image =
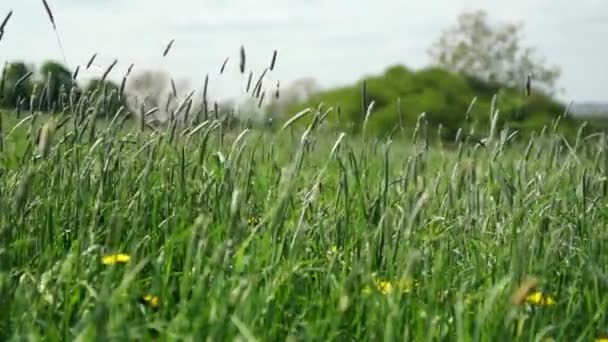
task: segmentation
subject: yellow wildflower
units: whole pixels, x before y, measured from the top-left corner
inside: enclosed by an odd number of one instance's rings
[[[383,294],[387,295],[392,293],[393,291],[393,286],[391,282],[389,281],[382,280],[378,280],[375,282],[377,290]]]
[[[106,265],[125,264],[129,262],[130,258],[130,256],[129,255],[120,253],[121,254],[114,254],[105,256],[102,258],[102,262],[105,266]]]
[[[523,305],[526,301],[528,295],[531,294],[538,284],[540,282],[535,278],[529,276],[522,282],[517,290],[512,294],[511,298],[511,302],[515,305]]]
[[[160,304],[160,300],[159,297],[152,295],[148,294],[142,297],[142,302],[143,302],[149,306],[151,308],[155,310],[159,308]]]
[[[416,287],[416,283],[410,279],[403,279],[398,281],[394,283],[388,280],[377,279],[374,281],[375,289],[379,292],[385,295],[392,294],[394,290],[404,293],[409,293]],[[369,286],[365,286],[363,289],[363,294],[371,294],[373,289]]]
[[[547,295],[539,291],[535,291],[537,292],[533,292],[526,296],[526,303],[533,305],[540,306],[550,306],[555,304],[556,302],[555,298],[549,295]]]
[[[597,338],[593,341],[596,342],[608,342],[608,337],[599,337],[601,338]]]
[[[522,283],[518,289],[514,292],[511,298],[512,303],[516,305],[520,305],[527,304],[537,306],[551,306],[556,304],[556,299],[552,296],[544,293],[540,291],[536,290],[536,288],[539,282],[536,278],[532,277],[527,277]]]

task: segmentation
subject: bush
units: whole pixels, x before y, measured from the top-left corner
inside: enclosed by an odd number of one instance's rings
[[[374,102],[373,111],[368,124],[368,132],[380,136],[394,131],[401,123],[412,129],[422,112],[430,126],[435,128],[442,125],[445,139],[452,139],[459,128],[474,128],[479,132],[488,130],[493,96],[497,96],[496,107],[500,112],[498,124],[500,128],[507,126],[516,128],[521,131],[535,130],[550,122],[563,113],[563,105],[540,92],[534,93],[528,97],[521,90],[506,87],[453,73],[437,68],[428,68],[417,71],[412,71],[403,66],[391,66],[382,75],[369,77],[365,80],[367,89],[367,104]],[[292,107],[289,113],[292,115],[306,107],[315,108],[322,103],[324,108],[339,107],[342,121],[338,122],[335,118],[339,115],[330,115],[330,124],[342,130],[360,132],[366,111],[362,97],[363,80],[352,86],[338,88],[318,93],[308,101]],[[476,96],[477,100],[470,113],[470,120],[466,120],[467,109]]]

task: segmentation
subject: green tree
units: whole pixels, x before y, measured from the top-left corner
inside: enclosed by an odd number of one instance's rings
[[[460,128],[469,131],[473,129],[480,134],[485,134],[490,126],[490,109],[500,110],[498,128],[516,129],[522,132],[541,129],[564,112],[564,106],[543,93],[535,92],[528,96],[523,96],[520,89],[483,81],[477,78],[469,77],[440,68],[434,67],[413,71],[401,66],[391,66],[382,75],[366,77],[366,87],[367,103],[374,102],[373,110],[367,125],[367,132],[381,136],[390,133],[414,128],[420,115],[425,112],[425,120],[432,129],[442,126],[441,137],[450,140],[454,138]],[[330,107],[341,108],[328,116],[327,121],[330,126],[355,133],[360,132],[365,115],[362,111],[362,81],[353,85],[317,92],[307,101],[294,106],[288,111],[292,115],[306,108],[316,108],[322,103],[325,109]],[[492,105],[494,94],[498,97],[494,108]],[[569,125],[569,119],[562,119],[562,125]],[[477,98],[474,106],[469,109],[473,98]],[[291,117],[287,115],[285,120]]]
[[[30,74],[31,70],[25,63],[20,61],[6,64],[2,73],[2,78],[0,86],[0,106],[5,107],[14,107],[22,100],[26,100],[31,95],[32,87],[32,83]]]
[[[45,92],[47,109],[52,110],[61,109],[65,99],[69,93],[73,84],[71,71],[69,71],[67,67],[57,62],[49,61],[43,64],[40,69],[40,73],[43,79]]]
[[[442,34],[429,50],[429,54],[436,65],[450,71],[459,73],[476,78],[488,83],[521,88],[528,76],[531,75],[537,88],[551,94],[555,91],[556,82],[560,75],[560,69],[555,66],[548,65],[544,59],[536,56],[534,48],[524,46],[522,42],[522,35],[523,26],[519,24],[507,23],[496,25],[490,25],[486,11],[466,12],[459,16],[456,25],[446,30]]]

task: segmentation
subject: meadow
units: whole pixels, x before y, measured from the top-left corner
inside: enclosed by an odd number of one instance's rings
[[[558,133],[558,121],[529,137],[510,137],[504,132],[493,132],[483,145],[463,139],[449,146],[430,139],[423,119],[408,133],[394,139],[347,135],[326,128],[322,112],[307,112],[304,126],[290,123],[271,133],[240,124],[229,129],[219,119],[192,125],[169,124],[152,130],[136,123],[118,119],[97,123],[95,116],[34,114],[2,112],[0,167],[0,340],[72,340],[299,341],[304,340],[351,341],[366,340],[449,341],[590,341],[606,336],[607,284],[608,149],[605,134],[580,135],[568,141]]]

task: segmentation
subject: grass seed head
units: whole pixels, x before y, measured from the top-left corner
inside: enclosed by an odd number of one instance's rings
[[[55,132],[55,126],[54,121],[50,120],[45,123],[41,129],[38,143],[38,147],[39,153],[43,158],[47,157],[50,151],[53,137]]]

